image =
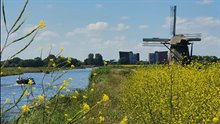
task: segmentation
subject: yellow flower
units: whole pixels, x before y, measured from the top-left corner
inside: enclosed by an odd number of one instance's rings
[[[128,120],[127,116],[125,116],[120,123],[121,124],[127,124]]]
[[[103,112],[99,111],[99,115],[102,115],[102,113]]]
[[[45,22],[42,20],[41,19],[38,25],[38,28],[41,29],[45,28],[46,26]]]
[[[65,95],[64,94],[60,94],[60,97],[64,97]]]
[[[30,110],[30,109],[27,105],[23,105],[22,108],[23,112],[29,112]]]
[[[75,66],[73,65],[71,65],[71,68],[75,68]]]
[[[60,90],[63,90],[67,87],[62,86],[59,87]]]
[[[219,119],[216,117],[213,118],[213,123],[215,124],[219,122]]]
[[[64,51],[64,48],[62,47],[59,49],[62,51]]]
[[[89,91],[94,92],[94,89],[93,88]]]
[[[105,94],[104,93],[102,100],[104,101],[108,101],[109,100],[109,96]]]
[[[98,73],[93,73],[93,76],[96,76],[97,74]]]
[[[61,55],[60,58],[63,59],[64,59],[64,56]]]
[[[56,87],[58,86],[53,86],[54,89],[58,88]]]
[[[36,107],[40,105],[39,104],[38,102],[36,103],[35,104]]]
[[[67,63],[70,64],[72,59],[69,57],[67,59]]]
[[[33,84],[33,81],[30,79],[29,78],[28,84],[31,85]]]
[[[69,85],[69,84],[65,79],[63,82],[64,86],[68,87]]]
[[[39,101],[43,101],[44,100],[44,96],[42,95],[38,95],[38,99]]]
[[[90,107],[87,103],[83,103],[83,111],[86,112],[90,111]]]
[[[103,122],[105,119],[103,116],[99,116],[99,122]]]
[[[8,98],[7,97],[4,103],[5,104],[9,103],[11,100]]]
[[[1,70],[1,75],[3,75],[3,72]]]
[[[66,120],[71,121],[73,120],[70,118]]]
[[[76,96],[72,96],[72,97],[74,100],[78,98]]]
[[[24,93],[26,96],[30,96],[30,93],[28,91],[24,91],[26,92]]]
[[[86,99],[87,99],[87,96],[83,95],[83,98]]]
[[[73,79],[71,77],[67,80],[72,81]]]
[[[53,59],[49,59],[50,62],[53,62],[55,60]]]
[[[75,94],[78,95],[79,94],[77,90],[75,90]]]
[[[56,67],[56,64],[54,63],[53,62],[52,67]]]

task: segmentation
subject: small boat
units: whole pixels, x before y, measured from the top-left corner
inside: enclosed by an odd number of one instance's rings
[[[19,76],[16,81],[18,85],[19,84],[28,84],[29,80],[32,80],[34,86],[35,83],[34,78],[28,78],[30,77],[24,78]]]

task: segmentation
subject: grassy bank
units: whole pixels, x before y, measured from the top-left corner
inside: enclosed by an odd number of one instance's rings
[[[88,89],[81,91],[71,93],[67,93],[67,95],[63,96],[60,94],[49,100],[46,100],[45,103],[46,108],[41,106],[34,108],[27,114],[22,115],[18,122],[21,124],[26,122],[31,123],[42,123],[43,120],[46,123],[52,123],[56,124],[67,123],[70,118],[75,116],[79,112],[83,109],[83,104],[86,103],[91,107],[91,111],[90,111],[80,118],[80,115],[76,117],[79,118],[76,123],[100,123],[100,116],[105,118],[105,122],[112,123],[119,122],[123,117],[123,112],[118,111],[120,103],[120,97],[119,95],[121,82],[126,79],[126,78],[132,69],[129,68],[125,69],[121,69],[109,67],[103,67],[93,71],[90,79],[90,83]],[[107,94],[110,100],[107,102],[102,101],[103,94]],[[11,123],[17,123],[17,120],[13,121]]]
[[[71,68],[65,67],[60,68],[50,67],[20,67],[22,68],[18,67],[3,67],[5,68],[1,69],[2,75],[1,73],[0,77],[2,76],[17,75],[24,73],[28,73],[41,72],[50,72],[62,70],[67,70]],[[84,65],[86,66],[74,67],[74,69],[81,69],[88,68],[92,68],[95,66],[91,66],[87,65],[89,66]]]
[[[62,70],[67,70],[71,68],[62,68],[46,67],[20,67],[22,68],[18,67],[6,67],[1,70],[2,74],[0,76],[6,76],[13,75],[17,75],[25,73],[29,73],[40,72],[46,73],[51,72]],[[79,68],[73,68],[76,69],[81,69]]]
[[[91,75],[89,87],[85,90],[67,94],[66,96],[58,95],[49,101],[45,101],[40,107],[33,108],[30,112],[22,114],[22,115],[18,122],[21,124],[26,122],[31,123],[51,123],[59,124],[64,123],[72,123],[72,122],[81,124],[82,123],[110,123],[108,124],[117,123],[126,124],[128,119],[128,123],[156,123],[215,123],[219,123],[220,115],[220,101],[219,97],[220,93],[220,63],[213,63],[208,66],[204,66],[200,64],[195,64],[184,67],[176,65],[171,66],[165,65],[141,66],[127,66],[119,67],[121,66],[114,67],[112,66],[104,67],[94,70]],[[103,94],[107,94],[109,97],[109,101],[103,101]],[[90,106],[89,111],[84,111],[85,107],[85,103]]]
[[[45,67],[24,67],[20,68],[16,67],[6,67],[1,70],[2,74],[1,76],[16,75],[18,75],[24,73],[39,72],[46,72],[48,70],[52,71],[52,68],[48,68],[48,69]]]

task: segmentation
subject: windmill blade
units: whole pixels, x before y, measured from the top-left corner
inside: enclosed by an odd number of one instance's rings
[[[149,46],[160,47],[164,47],[162,43],[158,42],[143,42],[142,46]]]
[[[195,41],[201,41],[201,38],[187,38],[187,41],[192,41],[190,42]]]
[[[170,35],[171,33],[174,37],[176,34],[176,6],[171,6],[170,9]]]
[[[171,40],[167,38],[166,38],[143,38],[143,41],[146,42],[167,42]]]
[[[201,41],[201,33],[197,33],[195,34],[184,34],[184,35],[187,39],[187,41]]]

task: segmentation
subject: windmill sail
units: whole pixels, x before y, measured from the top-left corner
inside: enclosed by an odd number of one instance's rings
[[[171,6],[170,9],[170,32],[174,37],[176,34],[176,6]]]

